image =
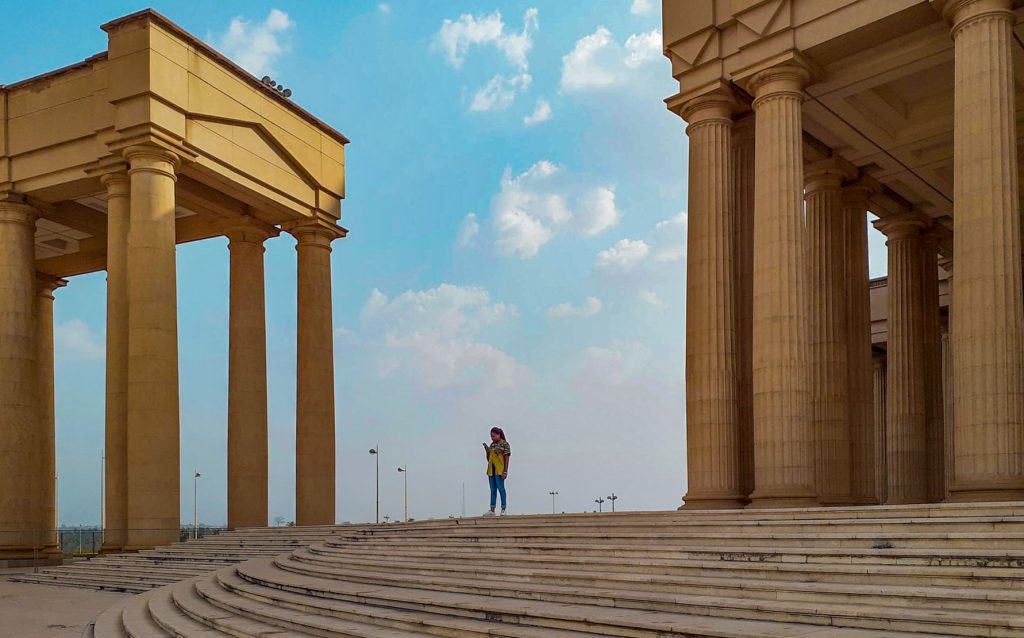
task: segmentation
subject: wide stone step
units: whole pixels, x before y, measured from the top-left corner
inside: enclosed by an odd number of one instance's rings
[[[149,612],[148,598],[153,592],[146,592],[135,597],[123,606],[120,614],[125,632],[130,638],[161,638],[173,636],[154,621]]]
[[[863,583],[866,579],[898,585],[935,585],[1024,590],[1024,580],[1019,569],[878,565],[853,565],[806,563],[765,563],[749,561],[720,561],[629,559],[617,559],[599,556],[594,557],[519,555],[496,557],[492,554],[447,553],[441,546],[432,552],[399,552],[347,551],[314,545],[305,550],[312,555],[343,564],[358,565],[394,565],[399,567],[420,561],[437,561],[471,567],[475,570],[517,567],[553,571],[567,569],[585,572],[622,573],[657,576],[701,576],[728,578],[797,580],[807,582]]]
[[[49,576],[40,574],[11,580],[15,582],[56,586],[66,586],[115,592],[128,593],[140,593],[150,590],[154,586],[140,583],[129,583],[122,581],[109,581],[102,579],[96,579],[85,576]]]
[[[196,620],[179,609],[174,600],[174,588],[166,586],[149,594],[147,604],[150,617],[169,635],[182,638],[217,638],[225,636],[233,636],[234,634],[226,633],[210,627],[207,623]]]
[[[716,547],[693,547],[674,545],[643,546],[602,542],[589,543],[540,541],[505,543],[498,539],[479,540],[447,539],[442,543],[394,539],[382,544],[378,541],[364,543],[328,541],[325,546],[354,549],[365,547],[408,549],[431,551],[443,546],[445,551],[475,553],[486,551],[547,555],[610,556],[621,558],[683,558],[716,560],[772,562],[871,563],[887,564],[971,566],[980,567],[1024,567],[1024,547],[1001,549],[969,548],[877,548],[753,547],[723,543]]]
[[[759,605],[747,600],[698,599],[674,605],[668,610],[617,607],[615,599],[599,600],[600,592],[589,592],[588,596],[547,597],[505,588],[484,594],[353,582],[285,572],[271,562],[260,560],[240,565],[236,570],[243,579],[270,589],[304,594],[309,605],[326,605],[333,599],[379,606],[421,610],[445,615],[483,617],[499,622],[587,631],[601,635],[658,637],[669,636],[785,636],[816,635],[811,629],[835,625],[831,631],[840,632],[838,620],[846,622],[848,630],[867,629],[884,632],[869,634],[873,636],[897,636],[918,634],[993,636],[1001,635],[999,621],[960,616],[960,624],[947,627],[933,618],[931,622],[881,618],[864,609],[843,608],[806,610],[806,606],[777,603]],[[746,633],[720,633],[721,623],[741,620],[762,623],[759,630]],[[870,635],[857,633],[827,633],[822,631],[821,636]],[[946,628],[956,630],[946,634]]]
[[[889,607],[952,610],[983,610],[1024,613],[1024,591],[961,588],[885,586],[858,584],[810,583],[783,580],[729,579],[702,577],[656,577],[625,573],[598,574],[593,572],[548,571],[499,568],[489,571],[449,564],[408,564],[404,566],[349,565],[317,560],[309,553],[297,553],[275,559],[275,563],[284,569],[312,575],[329,574],[344,580],[368,582],[402,583],[430,588],[456,588],[460,591],[500,589],[505,586],[558,594],[565,587],[580,591],[615,592],[617,603],[629,600],[631,604],[674,604],[679,596],[725,596],[757,600],[804,601],[808,603],[850,604]]]

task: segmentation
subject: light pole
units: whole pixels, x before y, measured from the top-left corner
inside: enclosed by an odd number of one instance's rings
[[[599,498],[593,501],[599,505],[599,513],[603,512],[603,502],[605,502],[605,498]]]
[[[551,495],[552,499],[552,514],[555,514],[556,512],[555,497],[560,493],[556,491],[549,491],[549,495]]]
[[[380,488],[379,465],[379,444],[378,446],[369,450],[369,454],[375,457],[376,465],[376,503],[375,518],[376,524],[380,525]]]
[[[198,497],[198,478],[202,476],[201,472],[195,469],[194,478],[194,521],[193,538],[198,540],[198,511],[197,507]]]
[[[397,470],[398,472],[403,474],[404,482],[404,521],[408,522],[409,518],[408,511],[408,482],[407,480],[408,476],[407,465],[404,467],[398,467]]]
[[[615,510],[615,502],[619,497],[616,496],[614,492],[612,492],[610,496],[607,497],[607,500],[611,501],[612,507],[612,511],[614,514]]]

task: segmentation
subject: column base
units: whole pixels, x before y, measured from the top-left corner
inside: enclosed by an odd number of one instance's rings
[[[852,505],[880,505],[881,501],[876,497],[855,497],[851,502]]]
[[[946,501],[953,503],[980,502],[993,502],[1024,501],[1024,487],[1019,486],[995,487],[977,487],[955,486],[950,489],[950,493]]]
[[[855,500],[849,496],[839,496],[835,495],[831,496],[820,496],[815,499],[818,504],[824,506],[847,506],[856,504]]]
[[[799,508],[814,507],[820,505],[815,494],[810,491],[781,488],[776,490],[766,489],[757,490],[750,496],[750,503],[746,506],[751,509],[784,508]]]
[[[728,498],[724,499],[708,498],[685,498],[683,504],[677,508],[677,511],[702,510],[742,509],[748,504],[747,499],[741,498]]]

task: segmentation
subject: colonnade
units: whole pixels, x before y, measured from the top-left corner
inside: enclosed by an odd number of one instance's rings
[[[690,141],[686,338],[686,405],[689,486],[683,507],[756,507],[1019,499],[1024,497],[1024,309],[1011,47],[1014,19],[1009,0],[961,0],[944,6],[955,45],[955,185],[953,258],[957,264],[948,341],[944,340],[938,293],[939,237],[930,217],[913,210],[880,220],[875,226],[887,236],[889,276],[888,349],[885,363],[872,361],[866,218],[875,187],[839,156],[809,163],[804,157],[801,104],[812,73],[798,55],[740,80],[753,102],[750,116],[744,94],[727,82],[687,102],[680,109]],[[948,382],[941,373],[944,356],[949,362]]]
[[[175,182],[181,160],[177,152],[148,143],[123,150],[125,165],[100,177],[107,194],[107,319],[105,440],[106,474],[105,551],[131,551],[177,540],[179,531],[179,413],[176,279]],[[67,282],[35,272],[34,222],[42,213],[23,197],[11,196],[0,202],[0,460],[5,467],[0,482],[0,551],[14,557],[32,550],[56,551],[54,482],[55,466],[53,388],[53,291]],[[228,526],[267,526],[267,373],[263,243],[280,230],[249,216],[239,216],[219,228],[230,242],[230,287],[228,433]],[[298,268],[296,469],[296,523],[301,525],[334,523],[334,455],[333,334],[331,320],[331,242],[345,234],[333,221],[310,218],[281,226],[297,239]]]

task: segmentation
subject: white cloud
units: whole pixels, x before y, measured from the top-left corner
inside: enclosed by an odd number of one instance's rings
[[[660,32],[656,29],[648,32],[630,35],[624,46],[628,54],[624,61],[626,67],[633,69],[647,63],[658,59],[662,54],[662,37]]]
[[[687,213],[683,211],[668,219],[657,223],[652,236],[652,240],[655,250],[653,255],[655,260],[661,262],[674,262],[684,260],[686,255],[687,226],[688,220]]]
[[[635,15],[646,16],[654,15],[655,11],[655,5],[654,0],[633,0],[630,8],[630,12]]]
[[[219,36],[212,38],[214,45],[228,57],[245,69],[255,75],[273,74],[275,61],[289,48],[283,38],[296,26],[286,13],[275,7],[262,22],[253,23],[242,17],[233,18],[225,32]]]
[[[437,35],[437,41],[447,57],[449,64],[456,68],[461,68],[471,47],[478,45],[491,44],[504,54],[509,63],[521,72],[528,70],[528,54],[533,45],[532,36],[538,27],[538,9],[530,8],[524,14],[522,31],[518,32],[508,32],[499,11],[486,15],[475,16],[468,14],[461,15],[457,20],[445,19]]]
[[[409,290],[391,299],[375,288],[363,308],[364,330],[378,336],[380,348],[376,367],[380,375],[387,377],[402,373],[409,375],[419,385],[432,388],[467,386],[483,386],[501,388],[517,387],[528,382],[529,370],[514,358],[483,339],[482,333],[488,328],[502,323],[517,316],[516,306],[492,302],[489,293],[481,288],[443,284],[435,288],[419,291]]]
[[[588,297],[582,305],[577,307],[567,302],[554,306],[547,311],[547,317],[552,318],[581,317],[588,317],[593,316],[601,312],[602,306],[601,301],[594,297]]]
[[[588,347],[583,352],[583,368],[586,372],[587,376],[604,385],[620,385],[642,374],[652,359],[650,348],[641,343],[632,341],[614,341],[608,348],[594,347]]]
[[[513,177],[510,169],[506,169],[501,181],[501,191],[492,198],[492,221],[496,234],[496,247],[502,255],[514,255],[524,259],[534,257],[556,234],[571,232],[591,237],[614,227],[622,216],[616,207],[614,187],[604,185],[596,185],[551,162],[539,161],[522,174]]]
[[[643,290],[639,292],[638,296],[640,300],[650,305],[657,307],[663,307],[666,303],[657,294],[657,293],[651,290]]]
[[[386,3],[380,3],[377,8],[379,12],[384,14],[388,14],[392,12],[392,8],[390,4]]]
[[[458,247],[466,247],[472,245],[479,231],[480,227],[475,214],[471,212],[465,216],[459,230],[456,245]]]
[[[517,94],[529,88],[532,78],[527,72],[519,75],[508,78],[500,74],[496,75],[483,86],[474,96],[468,110],[475,112],[504,111],[513,103]]]
[[[643,240],[621,239],[611,247],[598,253],[596,263],[597,267],[620,271],[631,269],[646,259],[650,251],[650,245]]]
[[[96,337],[85,322],[76,318],[56,326],[54,330],[54,338],[57,350],[63,353],[68,353],[77,359],[92,361],[103,361],[105,357],[105,347],[100,338]]]
[[[643,33],[630,35],[623,46],[618,43],[607,28],[599,26],[594,33],[581,38],[576,42],[572,51],[563,57],[561,89],[567,92],[592,90],[624,85],[636,78],[638,70],[661,56],[661,33],[657,29]]]
[[[527,127],[534,126],[538,124],[549,120],[552,116],[552,110],[548,101],[540,97],[537,102],[534,112],[530,115],[524,116],[523,121]]]

